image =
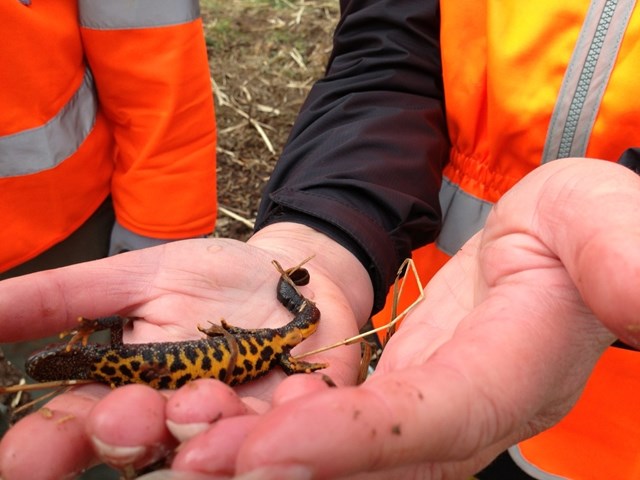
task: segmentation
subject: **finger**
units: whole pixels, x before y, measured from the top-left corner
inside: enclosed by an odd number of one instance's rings
[[[96,405],[88,418],[86,430],[93,445],[102,461],[120,470],[133,468],[138,469],[165,457],[177,444],[165,424],[166,399],[160,392],[141,385],[128,385],[115,390]]]
[[[158,252],[155,248],[149,251],[137,251],[100,260],[8,279],[0,282],[0,323],[3,341],[16,341],[54,334],[73,327],[78,316],[96,317],[110,315],[134,305],[140,298],[139,294],[145,285],[149,285],[151,272],[145,267],[152,261],[151,256]]]
[[[221,476],[214,476],[207,474],[180,471],[166,470],[159,470],[136,478],[139,480],[226,480],[230,478],[228,475]]]
[[[341,388],[302,398],[292,404],[284,405],[263,419],[253,430],[238,454],[238,473],[254,473],[246,479],[261,478],[264,469],[295,468],[298,476],[287,477],[281,472],[273,478],[303,478],[306,471],[309,478],[347,478],[360,472],[393,472],[400,476],[388,478],[413,478],[400,475],[421,471],[422,475],[414,478],[431,478],[425,475],[442,470],[469,473],[491,459],[482,456],[469,461],[479,442],[477,436],[464,434],[467,418],[459,419],[461,412],[469,412],[469,407],[463,399],[468,385],[460,381],[452,388],[450,371],[432,377],[434,385],[443,388],[430,394],[412,384],[415,379],[425,381],[420,376],[434,374],[416,369],[402,377],[380,383],[374,388]],[[514,440],[503,437],[504,448]],[[434,468],[435,462],[445,464]],[[496,446],[493,455],[500,451]],[[463,478],[454,476],[441,478]]]
[[[182,296],[176,299],[183,302],[192,295],[205,294],[211,290],[211,281],[207,276],[216,272],[216,264],[232,284],[241,270],[233,265],[240,242],[213,242],[209,240],[188,240],[129,252],[98,260],[9,279],[0,283],[0,330],[3,341],[14,341],[53,334],[73,327],[78,316],[97,317],[128,312],[168,292],[176,293],[176,285],[186,285]],[[29,329],[22,328],[28,323]]]
[[[640,244],[640,234],[632,234],[625,232],[618,234],[608,234],[594,238],[582,248],[579,263],[575,269],[579,288],[586,302],[601,322],[619,338],[630,345],[640,349],[640,298],[637,294],[636,286],[640,278],[640,258],[634,253]],[[616,249],[611,248],[615,243]]]
[[[306,468],[294,465],[289,466],[272,466],[260,468],[254,471],[233,477],[236,480],[311,480],[314,478],[313,473]]]
[[[191,382],[174,393],[169,399],[166,406],[167,426],[171,432],[179,441],[183,442],[208,429],[211,424],[225,418],[252,413],[248,407],[238,396],[232,388],[218,381],[207,379],[202,379]]]
[[[472,457],[466,460],[450,462],[421,463],[405,465],[387,469],[381,469],[374,471],[366,472],[340,477],[340,480],[384,480],[427,479],[472,479],[474,474],[480,471],[501,453],[513,443],[507,438],[480,451]]]
[[[211,404],[212,393],[223,401],[228,401],[229,394],[222,389],[210,389],[212,382],[205,382],[193,393],[186,387],[180,390],[170,399],[169,403],[185,404],[185,408],[176,408],[175,416],[181,418],[185,415],[187,420],[199,417],[205,420],[195,434],[181,445],[172,465],[172,469],[203,472],[219,475],[232,475],[235,471],[237,453],[244,440],[260,418],[255,415],[246,415],[248,409],[235,404],[235,396],[230,410],[212,409],[195,400],[201,398]],[[320,375],[295,375],[286,379],[274,392],[274,404],[282,403],[304,395],[325,390],[330,388]],[[208,414],[191,411],[195,408],[210,409]],[[182,394],[180,398],[176,398],[178,393]],[[212,417],[215,422],[211,424]]]
[[[107,388],[91,385],[76,388],[55,398],[44,407],[22,420],[7,432],[0,444],[0,477],[6,480],[32,478],[45,480],[67,478],[84,470],[97,462],[90,440],[85,430],[85,421],[96,402],[107,393]]]
[[[387,398],[383,398],[377,389],[365,388],[345,388],[333,389],[300,398],[292,403],[284,404],[265,417],[257,426],[240,451],[238,459],[239,472],[246,472],[263,466],[288,466],[295,465],[308,468],[317,478],[336,478],[341,475],[384,468],[395,452],[398,462],[405,454],[403,445],[411,445],[410,431],[419,419],[413,417],[410,423],[402,422],[403,411],[401,407],[407,408],[411,403],[410,411],[418,411],[430,408],[431,401],[419,390],[399,383],[392,385]],[[454,396],[450,406],[456,403]]]
[[[464,479],[471,478],[473,474],[479,471],[498,455],[492,451],[502,452],[505,448],[498,450],[495,446],[491,452],[484,453],[467,461],[446,463],[426,463],[407,465],[395,468],[377,470],[335,477],[335,480],[388,480],[425,479]],[[310,480],[317,477],[310,469],[299,466],[292,465],[288,466],[272,466],[260,468],[250,472],[233,477],[236,480]]]
[[[306,374],[302,375],[294,375],[285,379],[276,388],[273,395],[273,406],[277,406],[294,400],[305,395],[323,391],[327,389],[335,386],[331,379],[322,374]]]
[[[257,415],[244,415],[221,420],[215,423],[205,432],[195,436],[182,444],[172,463],[172,469],[180,471],[193,471],[218,475],[233,475],[235,471],[237,452],[247,436],[259,419]]]
[[[256,305],[267,298],[274,298],[274,285],[264,281],[277,275],[270,263],[271,255],[237,241],[204,239],[175,242],[157,247],[138,250],[99,260],[6,280],[0,283],[0,336],[3,341],[13,341],[50,335],[73,327],[78,316],[97,317],[115,314],[133,314],[147,318],[159,325],[179,326],[185,338],[193,338],[195,325],[214,314],[234,321],[238,318],[255,318]],[[159,339],[162,335],[151,325],[139,321],[140,326],[131,333],[136,338]],[[222,308],[226,303],[231,305],[228,309],[212,310],[212,304]],[[246,301],[254,292],[258,294],[256,302]],[[30,329],[22,328],[27,323]]]
[[[505,197],[519,195],[519,202],[511,202],[509,210],[513,210],[513,215],[521,215],[520,211],[511,207],[517,203],[528,211],[524,218],[535,218],[534,224],[538,234],[562,260],[589,307],[593,310],[601,321],[626,342],[640,347],[640,297],[636,293],[640,269],[640,215],[640,177],[626,168],[610,162],[584,159],[566,159],[557,165],[539,169]],[[522,188],[530,188],[533,183],[541,192],[523,205],[522,197],[519,193]]]

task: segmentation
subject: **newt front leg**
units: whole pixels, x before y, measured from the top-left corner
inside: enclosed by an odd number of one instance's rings
[[[91,319],[80,316],[77,320],[80,325],[74,330],[62,332],[60,338],[70,335],[72,335],[67,344],[67,352],[71,349],[74,344],[81,342],[82,346],[86,346],[90,335],[96,332],[109,329],[111,332],[111,344],[121,344],[122,340],[124,324],[137,317],[124,317],[117,315],[112,316],[95,319]]]

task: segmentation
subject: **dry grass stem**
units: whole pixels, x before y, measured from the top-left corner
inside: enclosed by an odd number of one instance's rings
[[[249,228],[253,230],[255,223],[254,221],[247,219],[237,214],[225,207],[219,205],[218,208],[219,212],[245,225]]]
[[[339,2],[323,0],[230,0],[223,2],[212,0],[200,0],[210,59],[212,88],[215,97],[218,128],[217,166],[219,203],[239,219],[221,210],[214,235],[245,240],[252,232],[251,219],[255,218],[262,191],[288,136],[296,116],[314,81],[323,74],[332,45],[332,36],[338,16]]]

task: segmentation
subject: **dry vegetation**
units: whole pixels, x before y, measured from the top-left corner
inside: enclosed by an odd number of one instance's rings
[[[213,86],[216,98],[218,125],[218,193],[221,210],[215,235],[246,239],[251,231],[250,225],[255,217],[262,189],[286,140],[296,115],[314,81],[322,74],[331,50],[333,31],[338,14],[338,2],[334,0],[310,0],[296,1],[274,0],[202,0],[201,5],[210,59]]]

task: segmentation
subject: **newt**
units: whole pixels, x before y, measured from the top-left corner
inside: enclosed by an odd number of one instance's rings
[[[299,266],[285,271],[274,261],[281,275],[276,288],[276,298],[295,317],[287,324],[278,328],[246,329],[232,326],[222,320],[221,325],[212,325],[208,328],[197,328],[207,336],[196,340],[131,344],[123,343],[123,328],[129,318],[117,315],[92,319],[79,317],[80,325],[68,343],[50,346],[31,355],[26,362],[26,373],[36,381],[92,380],[115,387],[132,383],[142,383],[158,389],[176,389],[197,378],[216,378],[230,385],[237,385],[262,377],[278,364],[286,374],[311,372],[327,367],[322,363],[312,363],[296,360],[289,351],[316,331],[320,318],[320,312],[315,303],[303,296],[297,287],[309,283],[309,272]],[[108,329],[111,335],[110,344],[89,343],[86,338],[93,332]]]

